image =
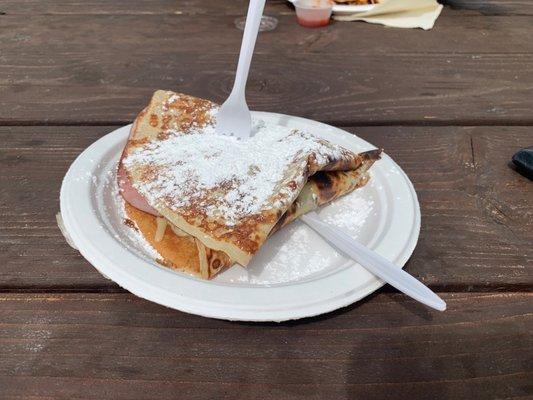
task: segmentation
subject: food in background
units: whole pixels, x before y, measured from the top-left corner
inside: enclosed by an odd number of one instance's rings
[[[335,3],[347,5],[359,5],[376,4],[380,2],[379,0],[334,0]]]

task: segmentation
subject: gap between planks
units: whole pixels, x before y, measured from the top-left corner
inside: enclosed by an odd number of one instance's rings
[[[396,120],[364,121],[352,121],[318,120],[316,121],[337,127],[377,127],[381,126],[394,127],[422,127],[426,126],[431,127],[471,127],[494,126],[504,126],[533,127],[533,118],[531,119],[506,121],[504,124],[501,120],[494,119],[474,120],[456,120],[450,121],[425,119],[400,121]],[[37,126],[70,127],[124,126],[132,123],[132,120],[90,121],[42,121],[38,120],[16,121],[0,121],[0,127],[33,127]]]
[[[121,294],[130,292],[118,286],[81,286],[35,287],[37,288],[27,287],[0,287],[0,293],[11,294],[39,294],[43,293],[66,294],[84,293],[91,294]],[[464,283],[466,284],[444,285],[428,285],[435,293],[477,293],[481,294],[490,293],[533,293],[533,286],[529,284],[516,283],[504,286],[500,284],[488,284],[478,285],[474,283]],[[402,294],[391,286],[387,284],[373,293],[394,294]]]

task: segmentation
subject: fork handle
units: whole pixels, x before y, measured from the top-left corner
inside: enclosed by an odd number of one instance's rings
[[[244,97],[246,84],[248,76],[253,53],[266,0],[250,0],[241,47],[236,75],[233,88],[230,97],[235,94],[236,95]]]

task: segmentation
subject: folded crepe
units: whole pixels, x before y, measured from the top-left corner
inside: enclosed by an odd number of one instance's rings
[[[209,101],[168,91],[157,91],[146,109],[136,118],[119,164],[118,179],[122,195],[127,202],[126,211],[133,224],[162,256],[161,263],[170,267],[186,271],[207,279],[236,262],[245,266],[270,235],[299,216],[366,184],[369,178],[368,169],[380,156],[380,149],[358,154],[307,133],[282,127],[256,124],[256,134],[246,141],[215,134],[217,105]]]

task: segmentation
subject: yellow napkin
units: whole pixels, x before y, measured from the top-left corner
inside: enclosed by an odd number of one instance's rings
[[[432,28],[443,7],[434,0],[387,0],[375,5],[370,11],[352,14],[353,15],[338,15],[334,16],[334,20],[345,21],[355,21],[360,20],[392,27],[405,28],[420,28],[427,30]]]

